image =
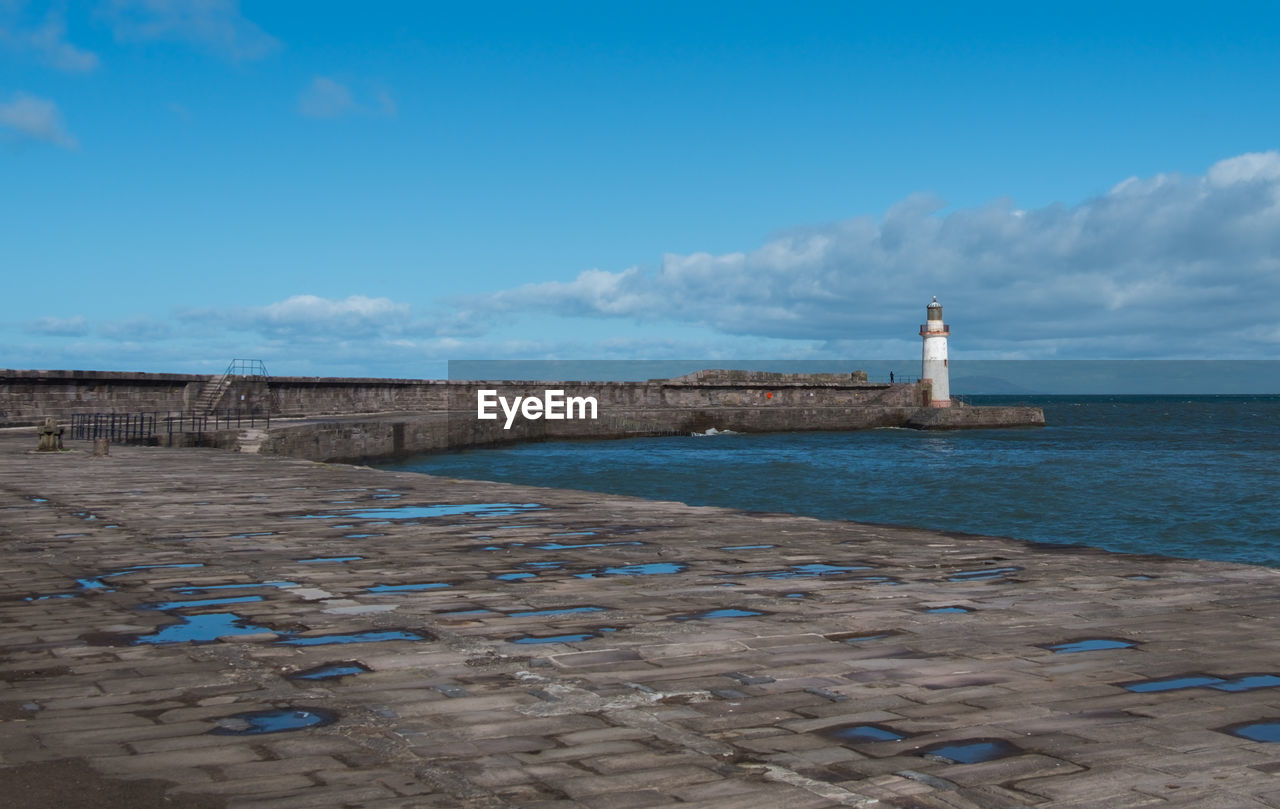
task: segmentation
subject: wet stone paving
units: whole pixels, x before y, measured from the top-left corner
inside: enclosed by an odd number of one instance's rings
[[[10,807],[55,805],[13,784],[55,785],[70,770],[100,789],[138,789],[131,806],[372,807],[807,809],[853,806],[981,808],[1280,807],[1280,575],[1267,568],[1108,554],[1084,549],[451,479],[212,450],[115,447],[101,459],[83,450],[35,455],[30,430],[0,432],[0,790]]]

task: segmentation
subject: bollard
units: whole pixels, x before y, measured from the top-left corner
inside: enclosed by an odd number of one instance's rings
[[[109,456],[109,452],[110,440],[106,438],[95,438],[93,446],[92,457],[105,457]]]
[[[37,451],[46,452],[54,452],[63,450],[62,439],[63,427],[57,424],[53,417],[47,417],[43,425],[37,429],[39,437]]]

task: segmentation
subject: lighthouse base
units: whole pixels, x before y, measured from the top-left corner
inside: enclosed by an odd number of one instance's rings
[[[1042,409],[1028,406],[970,406],[972,407],[930,408],[918,408],[904,426],[915,429],[932,430],[987,429],[1021,427],[1045,427],[1045,419]]]
[[[931,400],[929,406],[932,408],[948,408],[952,406],[952,402],[949,398],[945,400]]]

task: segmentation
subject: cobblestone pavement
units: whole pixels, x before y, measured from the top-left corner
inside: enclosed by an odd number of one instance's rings
[[[12,807],[58,805],[59,789],[77,789],[85,806],[378,807],[804,809],[835,807],[1280,807],[1280,711],[1280,587],[1273,569],[1111,554],[997,539],[716,509],[213,451],[115,447],[105,459],[81,451],[38,455],[26,430],[0,433],[0,793]]]

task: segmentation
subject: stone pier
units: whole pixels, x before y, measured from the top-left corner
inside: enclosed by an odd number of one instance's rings
[[[0,432],[0,792],[7,806],[367,807],[809,809],[876,805],[906,809],[1141,807],[1280,807],[1280,678],[1280,578],[1269,568],[1124,555],[993,538],[689,506],[578,492],[459,480],[216,450],[113,446],[109,455],[34,452],[30,429]]]

